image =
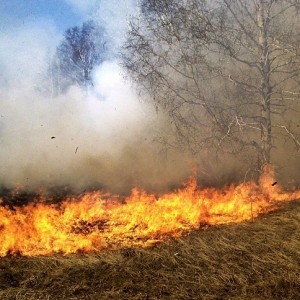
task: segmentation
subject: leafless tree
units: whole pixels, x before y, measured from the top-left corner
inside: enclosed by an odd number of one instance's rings
[[[300,133],[292,119],[300,107],[300,22],[298,12],[300,5],[298,0],[248,0],[218,0],[214,1],[194,0],[144,0],[141,4],[140,17],[131,23],[128,39],[123,52],[123,63],[132,78],[143,90],[148,92],[157,105],[167,111],[173,123],[182,146],[187,146],[192,152],[200,152],[203,148],[220,150],[236,154],[251,153],[259,167],[272,162],[272,151],[274,147],[279,146],[282,134],[290,138],[298,151],[300,147]]]
[[[63,92],[72,85],[77,85],[86,89],[93,85],[92,78],[92,72],[96,66],[103,62],[107,55],[107,40],[104,29],[95,22],[93,21],[87,21],[82,24],[82,26],[76,26],[68,29],[64,34],[64,38],[58,47],[50,69],[51,75],[54,82],[54,86],[58,93]]]

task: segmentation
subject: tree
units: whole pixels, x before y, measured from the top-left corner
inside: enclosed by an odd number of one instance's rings
[[[260,164],[271,163],[271,151],[275,144],[275,138],[276,128],[283,129],[294,142],[298,150],[300,144],[293,133],[291,125],[287,125],[284,119],[297,105],[291,105],[290,101],[299,100],[300,92],[299,86],[300,72],[300,55],[298,48],[300,44],[299,35],[300,30],[298,12],[299,5],[298,1],[255,0],[247,2],[243,1],[221,0],[227,12],[226,21],[227,25],[219,28],[219,35],[216,30],[216,43],[219,47],[219,51],[232,63],[236,65],[236,69],[241,68],[247,74],[243,75],[235,70],[232,77],[227,67],[223,67],[220,73],[224,76],[228,75],[229,80],[240,90],[246,91],[247,95],[257,108],[254,113],[250,115],[249,121],[244,123],[244,126],[251,126],[260,133],[260,139],[256,144],[259,154]]]
[[[107,42],[104,29],[93,21],[88,21],[83,23],[81,27],[77,26],[71,28],[66,31],[64,35],[64,39],[58,47],[56,53],[52,67],[52,73],[55,82],[54,84],[58,90],[58,92],[63,92],[72,85],[77,85],[86,89],[93,85],[92,78],[92,70],[106,58]]]
[[[298,151],[300,149],[299,134],[293,116],[300,111],[300,62],[299,39],[300,25],[298,11],[300,1],[286,0],[281,1],[271,0],[223,0],[215,1],[193,0],[144,0],[141,4],[141,17],[131,23],[128,39],[123,52],[123,64],[135,82],[152,97],[156,104],[167,111],[175,127],[181,145],[187,146],[192,152],[198,152],[205,148],[236,154],[250,155],[252,161],[261,169],[264,165],[272,162],[272,150],[281,144],[282,140],[289,136]]]

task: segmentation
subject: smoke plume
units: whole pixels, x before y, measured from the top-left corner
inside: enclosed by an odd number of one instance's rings
[[[28,22],[26,26],[19,26],[14,31],[10,29],[0,34],[0,65],[1,71],[0,110],[1,114],[0,123],[0,186],[12,188],[22,186],[29,189],[52,186],[70,186],[80,190],[91,187],[98,187],[121,193],[135,185],[156,190],[166,188],[181,181],[188,173],[187,159],[175,154],[167,159],[161,155],[159,147],[154,143],[155,133],[162,126],[161,118],[152,107],[139,99],[129,83],[124,80],[122,71],[116,58],[104,62],[94,72],[94,87],[88,93],[75,86],[71,87],[66,94],[54,97],[51,92],[46,95],[42,91],[45,84],[51,86],[50,82],[45,82],[45,76],[49,63],[62,36],[52,23],[40,21],[36,22]],[[110,33],[109,24],[105,23]]]

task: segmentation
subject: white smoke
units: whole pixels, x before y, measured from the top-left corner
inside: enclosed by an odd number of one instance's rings
[[[132,90],[124,81],[116,61],[103,63],[95,72],[95,90],[88,94],[77,87],[73,87],[65,94],[55,98],[45,97],[36,91],[36,85],[27,78],[24,83],[19,77],[20,85],[15,85],[16,79],[13,80],[14,84],[9,84],[7,88],[1,90],[0,98],[1,124],[1,145],[0,158],[1,162],[0,177],[1,183],[9,186],[14,185],[38,185],[43,183],[84,185],[91,181],[98,182],[96,172],[101,178],[101,167],[97,170],[88,161],[93,161],[100,164],[121,155],[124,147],[137,141],[145,131],[154,115],[148,107],[141,104]]]
[[[5,87],[8,83],[15,85],[25,85],[37,83],[42,74],[46,70],[49,59],[54,52],[56,46],[61,38],[61,36],[51,22],[35,22],[37,23],[28,22],[26,25],[10,27],[5,30],[0,31],[0,64],[2,79],[2,82],[0,78],[0,86],[5,78]]]
[[[94,71],[94,88],[87,93],[78,87],[71,87],[66,94],[55,97],[41,93],[49,63],[54,52],[63,36],[51,22],[38,22],[25,22],[28,25],[0,32],[0,162],[0,185],[12,188],[20,185],[30,188],[53,185],[68,185],[78,188],[93,186],[100,186],[117,191],[123,191],[135,185],[154,187],[164,187],[187,174],[185,169],[173,172],[174,160],[169,168],[163,164],[153,141],[154,137],[153,130],[160,121],[154,109],[145,103],[140,101],[129,83],[124,80],[121,68],[117,59],[105,62]],[[81,1],[71,1],[80,5],[86,3]],[[107,23],[108,30],[113,34],[112,27]],[[122,18],[122,5],[118,16]],[[112,7],[116,8],[116,4],[113,0]]]

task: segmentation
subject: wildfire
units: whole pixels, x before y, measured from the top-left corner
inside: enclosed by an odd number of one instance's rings
[[[261,214],[275,209],[282,202],[300,198],[300,191],[285,193],[278,185],[274,185],[273,172],[270,168],[261,176],[259,183],[248,182],[235,186],[230,186],[219,190],[211,188],[201,190],[197,187],[196,180],[191,178],[181,190],[158,196],[148,194],[141,190],[133,189],[131,195],[122,202],[112,197],[107,201],[107,195],[100,192],[86,193],[76,198],[69,197],[59,205],[47,205],[43,203],[31,204],[21,207],[17,207],[13,210],[0,205],[0,256],[20,254],[26,256],[46,255],[53,253],[71,254],[69,253],[96,251],[107,248],[131,247],[136,246],[148,246],[170,236],[179,236],[184,232],[204,226],[244,221],[254,218]]]

